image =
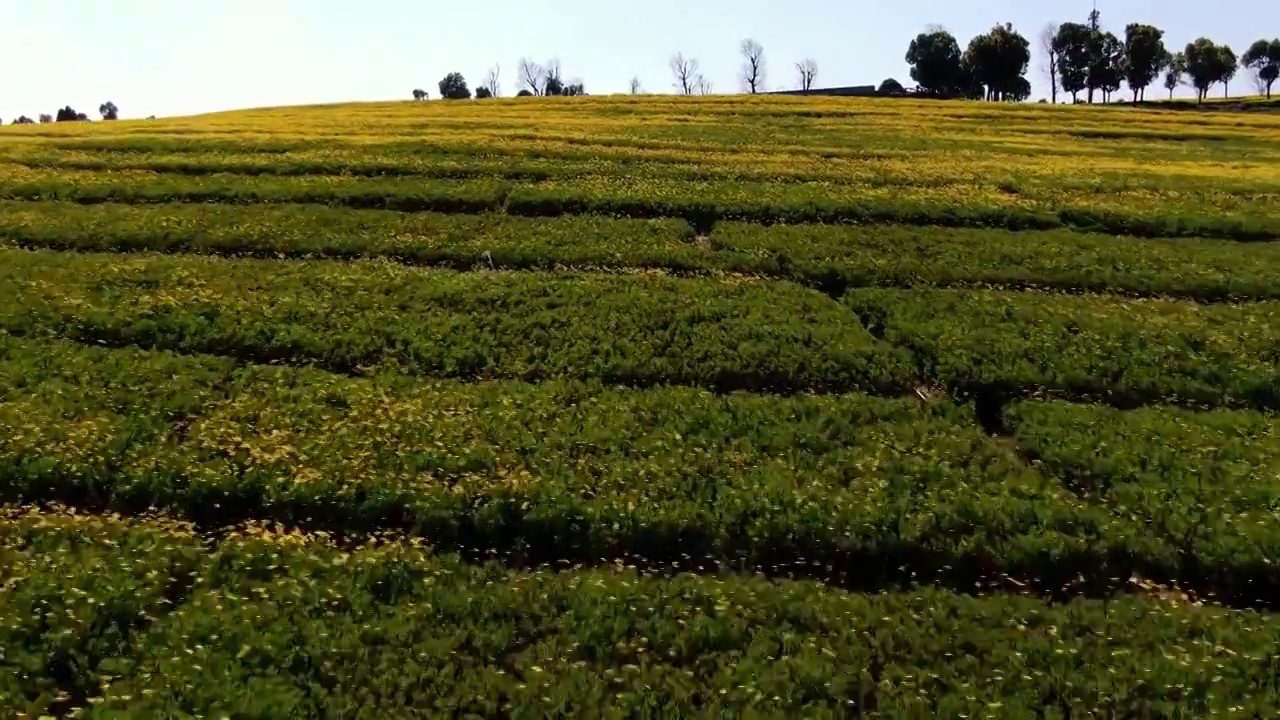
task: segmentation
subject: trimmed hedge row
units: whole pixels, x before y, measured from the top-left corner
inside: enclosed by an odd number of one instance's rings
[[[390,258],[412,264],[549,269],[557,267],[661,268],[677,272],[742,272],[789,279],[835,294],[850,286],[963,286],[984,284],[1188,297],[1203,301],[1238,299],[1280,299],[1280,244],[1187,239],[1143,240],[1059,231],[1027,232],[876,225],[858,226],[718,224],[709,237],[695,241],[693,230],[682,220],[622,220],[590,215],[530,219],[499,214],[465,215],[358,210],[315,205],[255,205],[245,206],[166,204],[154,206],[0,201],[0,237],[22,246],[83,251],[162,251],[262,257]]]
[[[1094,399],[1121,406],[1162,403],[1202,406],[1243,406],[1268,409],[1280,408],[1280,303],[1264,302],[1233,305],[1201,305],[1183,302],[982,290],[902,290],[860,289],[846,293],[843,300],[875,335],[914,354],[921,373],[958,393],[997,400],[1040,391]]]
[[[402,542],[376,543],[339,551],[314,538],[249,528],[195,554],[188,534],[147,524],[19,512],[0,521],[0,547],[9,561],[0,566],[0,633],[6,640],[0,665],[20,666],[0,692],[6,706],[33,714],[79,710],[87,717],[418,717],[429,714],[503,716],[755,715],[768,717],[927,716],[1167,716],[1181,713],[1273,716],[1280,709],[1274,653],[1280,626],[1266,615],[1129,597],[1052,605],[1019,596],[964,597],[934,590],[864,596],[834,591],[817,585],[746,578],[643,575],[628,569],[518,572],[464,565]],[[65,627],[71,627],[93,663],[54,677],[43,669],[62,666]],[[154,587],[168,583],[185,589],[170,610],[154,610]],[[118,636],[112,622],[127,615],[147,621]],[[52,626],[28,613],[31,607],[44,607]]]
[[[734,265],[836,291],[851,287],[880,286],[912,287],[989,285],[1015,289],[1036,288],[1179,297],[1210,303],[1234,299],[1280,299],[1280,285],[1275,282],[1280,266],[1280,244],[1264,243],[1243,244],[1214,239],[1143,239],[1058,230],[1017,232],[992,228],[960,229],[883,225],[839,226],[807,225],[762,227],[746,223],[719,223],[708,238],[715,253],[730,256]]]
[[[718,395],[687,388],[619,390],[578,383],[429,383],[392,375],[357,380],[314,370],[239,365],[220,359],[9,338],[0,343],[0,501],[57,502],[135,512],[159,507],[210,526],[262,517],[302,526],[345,531],[406,530],[445,546],[479,554],[496,552],[520,563],[635,557],[693,568],[708,564],[817,577],[852,587],[876,588],[915,579],[965,587],[1009,576],[1056,593],[1103,593],[1133,575],[1181,584],[1237,604],[1280,602],[1280,575],[1266,567],[1277,529],[1261,526],[1268,543],[1221,542],[1190,546],[1143,519],[1028,467],[980,429],[971,408],[854,395],[777,397],[745,394]],[[1201,498],[1169,496],[1170,513],[1195,514]]]
[[[959,227],[990,227],[1018,230],[1059,228],[1147,237],[1218,237],[1244,241],[1280,239],[1280,221],[1245,200],[1233,200],[1225,208],[1184,200],[1149,211],[1137,210],[1116,200],[1101,201],[1096,193],[1081,190],[1075,199],[1051,188],[1040,192],[1044,197],[1032,198],[1027,191],[1012,196],[987,188],[959,186],[941,188],[876,186],[855,189],[823,183],[670,180],[596,176],[560,181],[514,183],[503,179],[425,180],[418,178],[357,178],[341,176],[264,176],[228,175],[189,176],[135,171],[23,170],[0,182],[0,200],[64,200],[87,204],[107,202],[143,203],[308,203],[408,211],[481,212],[503,208],[516,215],[547,216],[588,213],[634,217],[678,217],[688,219],[701,234],[723,219],[767,223],[889,223]]]
[[[1113,554],[1159,562],[1159,549],[1140,550],[1142,539],[1112,523],[1106,511],[1078,503],[1055,482],[1027,471],[981,433],[969,412],[949,404],[922,408],[917,403],[856,395],[776,397],[736,394],[724,396],[686,388],[613,390],[590,384],[415,383],[398,376],[357,380],[312,370],[230,365],[224,361],[7,338],[0,366],[0,498],[13,502],[64,501],[133,512],[159,506],[207,525],[264,517],[299,525],[342,530],[406,529],[451,547],[500,552],[522,562],[638,556],[661,562],[720,563],[827,577],[870,588],[911,575],[969,582],[1006,572],[1038,579],[1055,590],[1082,571],[1090,575]]]
[[[1280,560],[1280,535],[1275,531],[1280,514],[1280,417],[1245,411],[1190,412],[1171,408],[1145,408],[1126,412],[1097,406],[1051,403],[1015,403],[1008,412],[1012,433],[1024,451],[1081,496],[1143,526],[1176,549],[1188,574],[1209,578],[1232,573],[1235,577],[1214,579],[1213,584],[1239,584],[1251,577],[1260,582],[1274,574],[1273,565]],[[1247,565],[1237,561],[1247,556],[1255,559]]]
[[[630,385],[685,384],[722,390],[906,392],[914,380],[905,354],[873,339],[840,304],[817,292],[782,282],[675,279],[659,275],[554,275],[531,273],[466,273],[408,268],[390,263],[289,262],[170,256],[73,255],[44,251],[0,250],[0,282],[14,290],[0,300],[0,328],[22,334],[63,336],[85,341],[228,355],[259,362],[311,363],[338,372],[357,373],[374,366],[394,365],[409,373],[464,378],[506,377],[523,379],[578,378]]]

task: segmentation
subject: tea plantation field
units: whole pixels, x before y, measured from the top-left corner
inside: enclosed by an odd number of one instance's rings
[[[1280,115],[849,99],[611,98],[367,104],[246,111],[170,120],[36,126],[0,129],[0,717],[398,718],[403,717],[1276,717],[1280,711]]]

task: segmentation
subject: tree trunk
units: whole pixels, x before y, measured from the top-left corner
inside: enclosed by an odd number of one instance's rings
[[[1224,99],[1228,98],[1229,96],[1229,85],[1225,80],[1224,82]]]

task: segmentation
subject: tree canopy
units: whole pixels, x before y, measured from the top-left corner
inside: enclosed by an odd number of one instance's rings
[[[1260,39],[1252,44],[1241,58],[1241,65],[1255,72],[1265,88],[1267,98],[1270,99],[1272,86],[1280,77],[1280,39]]]
[[[1168,52],[1163,43],[1163,31],[1150,25],[1131,23],[1126,27],[1124,46],[1124,81],[1132,91],[1134,102],[1145,98],[1145,89],[1153,83],[1168,60]]]
[[[964,55],[964,66],[969,69],[972,83],[982,85],[984,97],[989,100],[1024,99],[1030,94],[1030,87],[1024,77],[1030,61],[1030,42],[1008,24],[994,26],[990,32],[973,37]]]
[[[449,74],[439,82],[439,89],[441,97],[448,100],[452,100],[467,99],[471,98],[471,92],[464,77],[461,73],[454,72]]]
[[[1186,46],[1182,54],[1185,59],[1185,71],[1198,95],[1198,100],[1203,100],[1206,96],[1209,88],[1218,81],[1221,68],[1222,55],[1217,45],[1207,38],[1201,37]]]
[[[953,35],[946,31],[941,29],[919,34],[911,43],[905,57],[906,62],[911,65],[910,76],[923,91],[938,95],[955,95],[963,84],[962,54],[958,43]]]

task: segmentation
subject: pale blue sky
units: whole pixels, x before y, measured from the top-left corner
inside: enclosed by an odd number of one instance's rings
[[[436,82],[449,71],[460,70],[474,87],[492,64],[501,63],[503,95],[515,93],[515,66],[519,57],[560,58],[567,78],[582,78],[591,94],[623,91],[634,74],[650,92],[670,92],[669,56],[678,51],[699,59],[718,92],[737,91],[738,45],[743,37],[757,38],[768,52],[770,89],[795,86],[794,62],[812,56],[820,65],[818,85],[875,84],[890,75],[910,84],[903,56],[911,38],[929,24],[943,24],[964,42],[998,22],[1010,22],[1033,41],[1046,21],[1085,20],[1091,0],[895,0],[871,2],[844,0],[473,0],[456,3],[420,0],[0,0],[0,45],[7,59],[0,87],[0,119],[51,112],[68,103],[94,117],[101,102],[114,100],[124,117],[163,116],[248,107],[342,101],[408,98],[416,86],[437,95]],[[1280,3],[1275,0],[1224,0],[1207,6],[1197,0],[1101,0],[1104,25],[1120,34],[1128,21],[1150,22],[1166,30],[1166,43],[1179,48],[1201,34],[1241,51],[1256,38],[1280,36]],[[1029,74],[1039,96],[1048,92],[1038,55]],[[1243,72],[1233,86],[1233,93],[1252,91]]]

